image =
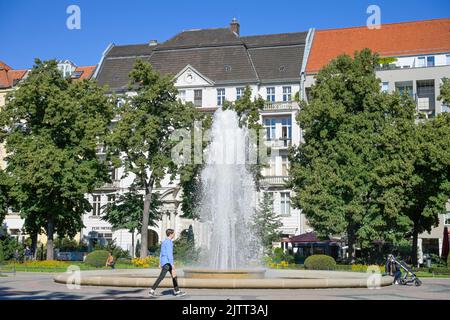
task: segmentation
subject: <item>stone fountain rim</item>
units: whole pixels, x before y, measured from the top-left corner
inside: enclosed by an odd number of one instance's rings
[[[247,273],[245,274],[266,273],[266,269],[260,268],[252,268],[246,269],[242,268],[238,269],[220,269],[200,268],[187,268],[182,270],[185,273],[204,273],[231,274],[242,274]]]

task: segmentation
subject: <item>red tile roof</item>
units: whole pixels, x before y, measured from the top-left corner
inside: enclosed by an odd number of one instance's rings
[[[4,62],[0,61],[0,89],[4,89],[13,87],[16,83],[19,80],[23,78],[27,71],[28,70],[15,70],[6,64]]]
[[[94,72],[96,68],[96,66],[84,66],[82,67],[77,67],[75,71],[76,72],[81,72],[83,73],[79,76],[81,77],[76,78],[76,80],[89,79],[90,79]]]
[[[353,55],[356,50],[361,50],[365,48],[369,48],[373,51],[377,52],[382,56],[404,56],[424,54],[450,52],[450,18],[426,20],[421,21],[386,24],[382,24],[380,29],[369,29],[365,26],[359,27],[324,30],[317,30],[314,35],[313,42],[306,69],[307,74],[316,73],[331,60],[343,53]]]

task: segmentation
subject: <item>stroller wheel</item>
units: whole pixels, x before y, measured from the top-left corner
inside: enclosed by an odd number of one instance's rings
[[[422,283],[421,280],[420,280],[416,278],[414,281],[414,285],[417,286],[421,286]]]

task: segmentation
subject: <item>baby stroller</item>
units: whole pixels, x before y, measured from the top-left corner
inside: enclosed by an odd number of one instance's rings
[[[421,280],[417,277],[409,266],[401,260],[397,260],[391,253],[387,258],[386,267],[386,273],[390,274],[390,275],[394,276],[394,282],[402,285],[406,285],[412,282],[415,286],[419,286],[422,284]],[[401,273],[401,268],[406,272],[402,277]]]

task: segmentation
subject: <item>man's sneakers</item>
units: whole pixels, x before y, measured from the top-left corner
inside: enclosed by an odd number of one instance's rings
[[[150,297],[156,297],[157,295],[155,291],[156,290],[150,289],[149,294]]]
[[[186,295],[186,293],[181,291],[182,290],[177,290],[179,291],[174,291],[174,295],[177,296],[182,296]]]

